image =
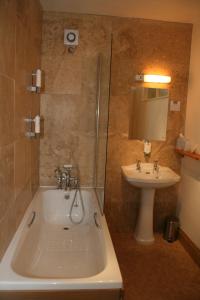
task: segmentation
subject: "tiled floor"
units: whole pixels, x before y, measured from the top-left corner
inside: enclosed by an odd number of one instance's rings
[[[140,245],[135,242],[132,234],[116,233],[112,235],[112,238],[118,259],[124,282],[125,294],[125,300],[200,300],[200,269],[194,262],[182,246],[179,241],[171,244],[164,241],[160,235],[156,235],[156,240],[154,244],[149,246],[144,246]]]

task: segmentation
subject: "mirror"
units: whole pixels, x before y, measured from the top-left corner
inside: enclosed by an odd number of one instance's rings
[[[139,88],[134,88],[131,103],[129,122],[129,139],[149,140],[164,141],[166,140],[166,134],[168,113],[169,99],[169,89],[137,87]]]

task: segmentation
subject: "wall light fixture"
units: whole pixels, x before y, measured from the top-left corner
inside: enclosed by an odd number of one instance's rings
[[[157,75],[143,74],[139,74],[135,76],[135,80],[138,81],[152,83],[170,83],[171,81],[171,77],[169,76],[161,75]]]

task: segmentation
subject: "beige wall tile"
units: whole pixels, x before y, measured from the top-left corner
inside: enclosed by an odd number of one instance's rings
[[[25,0],[9,1],[11,0],[2,0],[0,3],[0,42],[3,46],[0,50],[0,133],[1,137],[0,142],[0,192],[1,196],[0,201],[0,259],[1,259],[24,214],[25,209],[30,202],[39,184],[39,140],[32,141],[25,138],[26,129],[24,119],[30,116],[35,117],[39,112],[40,97],[27,91],[27,87],[30,83],[32,70],[40,67],[40,53],[42,22],[42,14],[39,1]]]
[[[0,258],[1,258],[9,243],[15,229],[15,220],[12,214],[13,210],[14,196],[14,149],[13,144],[9,144],[0,148],[0,189],[1,193],[0,202]]]
[[[15,197],[19,197],[18,196],[31,179],[31,142],[27,139],[25,137],[16,141],[14,145],[15,163],[14,168],[15,166]]]
[[[39,185],[39,159],[40,153],[39,155],[40,143],[40,139],[38,136],[37,138],[32,140],[31,143],[31,166],[30,164],[31,172],[31,187],[32,195],[34,195]]]
[[[94,158],[92,154],[94,153],[94,142],[95,110],[94,103],[91,102],[87,103],[80,96],[60,95],[48,95],[44,94],[41,99],[41,113],[44,118],[44,136],[41,140],[40,151],[40,176],[41,184],[46,185],[51,184],[55,184],[54,169],[59,165],[61,166],[70,162],[79,166],[80,169],[81,183],[85,185],[91,185],[91,177],[93,174],[93,168]],[[89,176],[84,177],[82,173],[87,174],[90,169]]]
[[[41,31],[41,12],[38,7],[38,2],[33,3],[32,1],[17,1],[16,35],[16,56],[15,87],[16,91],[15,96],[15,137],[16,139],[24,137],[24,134],[26,126],[23,119],[31,116],[33,117],[39,113],[39,107],[40,103],[39,100],[39,96],[33,93],[30,93],[27,89],[31,84],[31,75],[34,70],[40,66],[40,59]]]
[[[4,76],[0,75],[0,137],[1,135],[0,142],[0,146],[7,145],[5,144],[9,144],[13,141],[14,119],[14,80]]]
[[[16,230],[15,217],[13,206],[11,207],[13,208],[8,209],[4,216],[4,217],[0,222],[0,229],[1,227],[0,234],[0,257],[2,258],[13,236],[13,234]]]
[[[31,185],[30,180],[25,187],[21,190],[19,195],[15,198],[15,201],[13,205],[14,215],[15,226],[16,230],[18,226],[19,225],[23,215],[24,215],[26,209],[30,203],[32,199],[33,196],[31,190]]]
[[[45,121],[44,137],[41,142],[40,155],[40,179],[42,184],[54,184],[53,171],[55,167],[69,161],[79,165],[81,180],[84,184],[92,184],[93,178],[94,124],[94,115],[96,91],[96,84],[94,80],[97,69],[97,54],[102,51],[104,60],[103,75],[103,89],[102,94],[107,98],[106,94],[108,90],[106,84],[109,80],[109,52],[111,31],[113,35],[111,72],[111,95],[109,113],[109,124],[106,197],[106,211],[109,222],[116,230],[133,230],[137,215],[139,196],[139,191],[128,185],[121,176],[121,165],[131,164],[138,159],[143,160],[143,145],[141,141],[128,140],[130,101],[132,97],[131,88],[134,84],[134,76],[141,72],[166,74],[172,76],[172,83],[169,87],[171,100],[181,100],[181,113],[169,112],[166,143],[153,142],[151,161],[158,158],[160,163],[169,166],[179,173],[180,161],[174,151],[175,140],[179,132],[184,130],[189,59],[192,27],[190,24],[173,23],[139,19],[106,17],[47,12],[44,14],[43,31],[42,64],[46,74],[46,94],[42,96],[42,111]],[[171,188],[157,193],[155,208],[155,229],[161,229],[165,215],[175,211],[177,194],[175,189]],[[74,55],[69,55],[63,43],[63,32],[66,27],[80,29],[80,43]],[[100,122],[106,125],[107,113],[101,115]],[[102,137],[106,129],[102,124]],[[103,178],[103,169],[100,177]]]
[[[106,187],[106,212],[111,228],[118,231],[133,231],[137,216],[137,208],[139,197],[139,193],[138,189],[134,189],[129,185],[125,183],[121,175],[121,166],[134,163],[138,159],[144,161],[143,152],[143,143],[135,140],[128,140],[129,115],[128,113],[131,96],[131,86],[136,85],[134,82],[134,76],[138,73],[148,73],[172,75],[172,82],[169,87],[170,91],[170,99],[181,100],[181,112],[169,112],[168,119],[167,138],[166,142],[152,142],[152,148],[151,161],[158,159],[160,164],[168,166],[178,172],[180,168],[180,158],[174,153],[175,141],[180,131],[183,131],[185,120],[185,111],[187,92],[188,75],[192,26],[188,24],[174,23],[137,19],[113,18],[113,37],[111,79],[111,91],[109,121],[108,149],[107,170],[106,176],[107,180]],[[175,213],[177,197],[177,192],[175,188],[170,188],[155,192],[156,193],[154,226],[156,230],[162,230],[165,217]]]
[[[16,21],[15,23],[16,13],[16,1],[8,0],[1,0],[0,3],[0,43],[1,47],[0,54],[0,74],[3,74],[13,78],[14,77],[15,67],[15,27]]]
[[[66,163],[71,163],[78,166],[81,185],[88,186],[93,185],[94,175],[94,164],[95,120],[98,54],[102,52],[105,66],[110,54],[110,37],[111,23],[109,18],[103,17],[45,12],[43,21],[42,69],[44,69],[46,78],[45,83],[45,90],[41,102],[41,113],[44,118],[44,136],[41,141],[40,152],[40,180],[41,184],[55,184],[54,169],[59,165],[61,166]],[[73,55],[69,53],[63,43],[64,28],[78,28],[80,35],[79,45]],[[109,73],[107,71],[105,78],[108,78]]]
[[[0,148],[0,189],[1,193],[0,210],[0,220],[3,219],[9,209],[10,209],[14,199],[14,148],[12,144],[11,144],[1,147]]]

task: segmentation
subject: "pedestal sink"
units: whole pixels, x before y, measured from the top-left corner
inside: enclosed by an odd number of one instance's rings
[[[142,163],[139,169],[137,164],[126,166],[122,166],[122,173],[126,180],[133,186],[141,188],[141,197],[139,213],[135,231],[135,237],[138,242],[144,244],[150,244],[154,242],[153,225],[153,213],[154,201],[155,189],[164,188],[171,186],[175,184],[180,181],[180,176],[178,175],[168,167],[159,166],[155,171],[153,163]]]

